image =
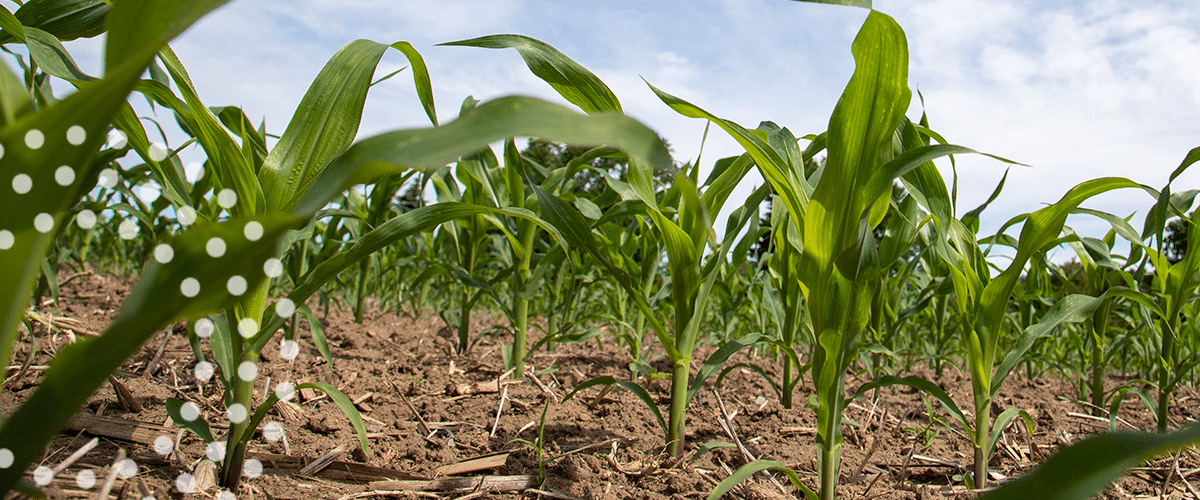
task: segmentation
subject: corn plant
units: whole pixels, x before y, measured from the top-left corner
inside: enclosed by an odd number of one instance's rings
[[[123,100],[135,84],[182,115],[208,155],[217,185],[236,194],[218,201],[233,217],[224,222],[191,221],[190,228],[155,248],[154,256],[112,327],[102,335],[61,349],[38,389],[0,428],[0,447],[13,453],[13,466],[0,471],[0,489],[12,489],[21,472],[94,389],[153,332],[176,319],[198,317],[225,308],[242,328],[229,336],[237,362],[252,361],[282,324],[283,305],[265,306],[268,278],[279,275],[278,244],[287,229],[298,229],[335,194],[352,185],[411,168],[432,170],[501,136],[538,136],[570,142],[600,141],[624,147],[638,158],[650,158],[666,149],[652,132],[622,115],[585,118],[560,107],[529,98],[508,98],[484,104],[445,127],[400,131],[371,138],[345,149],[357,126],[357,119],[331,122],[338,130],[308,128],[319,110],[305,105],[265,162],[259,178],[254,177],[247,157],[196,98],[182,66],[168,50],[159,54],[184,96],[184,104],[168,96],[163,85],[137,79],[167,39],[222,2],[157,2],[154,6],[130,0],[117,3],[108,15],[107,77],[85,83],[71,96],[35,113],[28,99],[9,86],[6,129],[0,132],[0,143],[9,144],[7,160],[17,160],[25,170],[14,177],[13,186],[19,196],[33,192],[30,200],[4,197],[5,208],[4,250],[10,253],[3,276],[17,286],[5,287],[4,348],[10,353],[19,312],[28,295],[36,268],[27,265],[50,244],[48,234],[88,179],[96,179],[87,162],[104,138],[104,128],[112,117],[128,127]],[[357,262],[389,242],[391,235],[407,235],[452,219],[490,211],[485,206],[440,206],[389,221],[362,236],[352,248],[309,272],[288,299],[300,304],[346,265]],[[231,413],[230,443],[243,444],[270,404],[260,406],[249,419],[249,404],[240,409]],[[183,213],[189,205],[177,171],[164,177],[167,194]],[[236,450],[226,460],[222,483],[235,486],[241,474]],[[249,395],[247,379],[238,377],[227,399],[231,410]],[[359,52],[381,54],[388,46],[362,41],[353,43],[344,56]],[[374,63],[369,56],[350,68],[368,82]],[[324,141],[294,145],[297,138],[319,134],[332,136]],[[61,133],[72,147],[42,148],[42,143],[63,141],[49,132]],[[248,327],[240,321],[256,317],[256,310],[267,328]],[[6,23],[6,32],[15,33],[21,27]],[[45,187],[57,184],[66,188],[56,192]],[[132,133],[129,142],[145,139]],[[309,164],[312,157],[328,159]],[[13,82],[11,72],[0,75]]]
[[[830,120],[828,132],[816,141],[828,151],[827,163],[816,186],[810,186],[802,174],[760,136],[658,90],[665,103],[686,116],[705,118],[720,126],[745,147],[786,208],[803,247],[796,277],[807,302],[814,336],[811,373],[817,396],[820,497],[834,498],[841,453],[841,416],[845,403],[843,375],[856,356],[859,336],[867,325],[871,297],[879,283],[877,249],[869,229],[878,225],[888,209],[893,181],[907,174],[927,177],[937,172],[929,161],[940,155],[971,151],[957,146],[921,146],[893,157],[891,143],[911,97],[907,85],[907,49],[902,31],[890,17],[872,10],[852,46],[857,68]]]
[[[175,112],[179,120],[194,137],[208,157],[206,168],[215,179],[218,203],[233,216],[289,212],[333,158],[354,138],[376,64],[390,46],[360,39],[345,46],[328,62],[309,89],[277,144],[264,156],[254,155],[246,128],[240,127],[243,144],[240,148],[218,118],[201,103],[183,66],[168,48],[160,52],[160,59],[184,98],[173,98],[161,89],[148,95]],[[270,282],[264,282],[241,298],[236,307],[228,309],[225,316],[230,325],[225,334],[214,338],[224,344],[213,350],[228,355],[217,357],[226,393],[225,402],[232,418],[220,478],[221,486],[236,490],[240,480],[247,438],[248,413],[254,406],[252,402],[253,377],[234,376],[248,372],[240,367],[255,365],[259,358],[258,350],[249,349],[246,340],[258,334],[270,288]],[[413,65],[417,88],[431,120],[436,123],[427,73],[419,55],[404,41],[392,45],[408,56]],[[344,409],[352,409],[344,395],[335,391],[326,391]],[[350,419],[355,422],[365,449],[365,430],[354,414]],[[260,334],[269,338],[274,331]]]
[[[1081,336],[1084,341],[1080,352],[1086,353],[1087,365],[1090,369],[1086,384],[1095,415],[1107,407],[1104,380],[1111,359],[1120,347],[1130,340],[1133,335],[1110,335],[1110,325],[1116,315],[1114,310],[1120,306],[1119,297],[1110,297],[1101,302],[1087,320]],[[1081,276],[1088,289],[1082,292],[1093,296],[1103,294],[1115,286],[1122,285],[1132,289],[1137,288],[1132,275],[1124,269],[1130,262],[1140,260],[1136,253],[1141,248],[1135,245],[1130,248],[1131,255],[1127,256],[1124,263],[1117,261],[1121,256],[1114,255],[1112,250],[1115,243],[1116,231],[1112,230],[1102,239],[1083,237],[1079,241],[1069,242],[1079,259]]]
[[[1155,415],[1158,432],[1165,432],[1169,426],[1168,416],[1171,395],[1189,370],[1200,364],[1200,354],[1184,355],[1180,344],[1196,327],[1182,322],[1185,308],[1200,286],[1200,252],[1188,252],[1183,260],[1172,264],[1163,251],[1162,234],[1166,220],[1172,212],[1182,217],[1187,225],[1195,225],[1185,214],[1189,209],[1195,192],[1172,195],[1170,183],[1187,168],[1200,160],[1200,148],[1194,148],[1172,173],[1167,186],[1162,189],[1155,205],[1148,214],[1142,236],[1147,239],[1153,237],[1159,248],[1145,247],[1148,261],[1155,268],[1151,288],[1157,308],[1145,308],[1155,313],[1156,319],[1152,324],[1157,335],[1158,345],[1155,361],[1157,400]],[[1188,236],[1188,243],[1193,249],[1200,248],[1200,231],[1190,230]]]
[[[573,392],[599,384],[619,384],[635,393],[650,406],[666,433],[666,441],[672,456],[680,457],[684,450],[685,408],[712,370],[703,370],[694,382],[690,376],[690,364],[710,291],[732,242],[732,237],[702,262],[701,255],[711,238],[712,226],[710,214],[718,212],[733,188],[748,169],[729,172],[708,189],[702,199],[693,179],[678,174],[667,198],[678,199],[678,222],[668,218],[655,194],[651,173],[657,168],[668,168],[669,157],[650,164],[631,157],[628,184],[609,181],[609,186],[619,190],[623,199],[634,203],[649,216],[664,242],[672,284],[673,330],[668,331],[627,274],[602,253],[591,231],[591,226],[579,212],[557,196],[538,186],[533,186],[542,216],[561,231],[571,245],[588,252],[608,270],[631,297],[666,350],[673,367],[669,421],[664,421],[648,393],[639,386],[607,377],[591,380],[577,387]],[[621,110],[619,101],[609,88],[593,74],[555,49],[535,39],[513,35],[496,35],[447,44],[496,48],[516,48],[535,75],[547,82],[567,100],[593,115]],[[722,349],[708,361],[719,366],[731,352]],[[740,225],[731,218],[731,228],[737,233],[747,217],[742,216]]]

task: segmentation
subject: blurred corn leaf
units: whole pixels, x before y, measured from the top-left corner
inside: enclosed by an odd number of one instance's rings
[[[97,36],[105,31],[105,21],[111,7],[105,0],[31,0],[20,7],[13,15],[20,25],[39,29],[47,33],[57,40],[66,41]],[[3,30],[0,34],[0,44],[9,43],[24,39],[10,24],[2,24]]]
[[[155,2],[128,0],[118,4],[109,16],[108,71],[104,79],[82,84],[77,91],[61,101],[32,114],[22,114],[26,107],[9,86],[5,86],[5,115],[12,118],[0,131],[0,169],[13,174],[5,187],[16,192],[0,197],[0,280],[8,284],[0,289],[0,359],[8,360],[19,319],[30,295],[43,256],[49,248],[56,228],[63,224],[63,215],[91,186],[83,183],[95,180],[98,164],[90,160],[104,140],[108,124],[125,102],[126,97],[152,57],[166,42],[204,14],[223,3],[219,1],[189,2],[174,0]],[[0,473],[0,488],[10,488],[14,468]],[[0,80],[13,82],[6,67]],[[30,460],[29,455],[18,460]]]
[[[618,147],[642,161],[664,168],[670,165],[670,156],[666,147],[654,132],[640,123],[620,113],[606,112],[585,116],[559,105],[530,97],[510,96],[483,103],[464,112],[457,120],[435,128],[397,130],[361,140],[333,159],[294,209],[294,213],[312,213],[324,205],[324,201],[347,187],[411,168],[426,171],[433,171],[460,157],[477,151],[488,143],[516,136],[538,137],[571,144],[604,144]]]
[[[154,250],[155,260],[148,265],[111,326],[99,336],[85,339],[62,348],[51,363],[40,386],[5,423],[0,432],[0,448],[10,449],[15,457],[14,466],[0,471],[0,489],[8,489],[28,464],[43,454],[45,444],[56,435],[100,384],[151,336],[169,323],[184,318],[201,316],[231,306],[270,275],[282,271],[282,266],[274,257],[278,250],[276,244],[288,230],[303,227],[305,220],[288,214],[236,219],[222,223],[197,223],[190,229]]]
[[[1058,453],[1029,473],[981,496],[979,500],[1021,500],[1035,498],[1046,500],[1085,500],[1093,497],[1108,486],[1128,469],[1142,462],[1170,451],[1200,442],[1200,424],[1193,424],[1170,434],[1148,433],[1111,433],[1092,437],[1071,445]]]

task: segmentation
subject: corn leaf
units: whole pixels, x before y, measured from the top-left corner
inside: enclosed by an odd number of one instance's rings
[[[928,380],[918,376],[899,377],[893,376],[885,376],[876,381],[865,384],[858,389],[856,395],[860,395],[880,387],[889,387],[895,385],[904,385],[922,391],[938,400],[952,417],[957,421],[968,434],[972,433],[969,420],[949,395],[939,386]]]
[[[25,115],[27,108],[15,94],[10,73],[3,76],[5,116],[11,118],[0,131],[0,143],[4,153],[0,160],[0,169],[13,173],[15,195],[0,196],[0,281],[9,285],[0,288],[0,359],[8,360],[15,337],[16,327],[29,297],[41,262],[66,212],[90,186],[83,185],[85,179],[95,179],[98,164],[91,161],[104,140],[108,124],[125,102],[126,96],[154,54],[166,41],[222,2],[195,2],[182,14],[183,2],[179,0],[152,2],[130,0],[121,3],[111,12],[108,48],[121,47],[118,55],[109,58],[109,71],[103,80],[82,84],[75,93],[37,113]],[[31,437],[32,446],[19,455],[15,466],[0,472],[0,490],[6,491],[13,486],[22,467],[32,459],[31,450],[46,442]],[[106,373],[95,381],[97,385],[107,377]]]
[[[166,244],[171,249],[169,260],[161,247],[155,250],[156,259],[148,264],[111,326],[99,336],[85,339],[62,348],[51,363],[40,386],[6,422],[0,432],[0,448],[11,449],[15,458],[13,467],[0,470],[0,489],[9,489],[29,463],[41,456],[46,443],[57,434],[97,387],[152,335],[173,321],[201,316],[233,306],[242,294],[267,278],[265,264],[276,254],[276,244],[288,230],[303,227],[305,220],[286,214],[237,219],[220,224],[198,223]]]
[[[296,312],[304,316],[307,321],[314,346],[326,361],[329,367],[333,368],[333,360],[328,341],[320,321],[309,307],[301,301],[294,303],[299,304],[296,308]],[[273,332],[277,329],[270,329],[265,331]]]
[[[1083,500],[1092,498],[1130,468],[1144,461],[1182,447],[1200,442],[1200,424],[1193,424],[1170,434],[1154,433],[1112,433],[1091,437],[1067,447],[1029,473],[981,496],[980,500],[1022,500],[1032,498],[1047,500]]]
[[[173,423],[178,426],[182,427],[191,431],[207,443],[212,443],[216,441],[207,422],[204,418],[200,417],[189,420],[183,417],[182,413],[182,409],[186,402],[175,398],[167,398],[165,402],[166,410]]]
[[[500,98],[474,107],[464,112],[457,120],[435,128],[402,130],[385,133],[359,141],[333,160],[293,211],[297,213],[314,213],[333,194],[350,186],[404,170],[397,167],[434,171],[464,155],[471,154],[490,143],[516,136],[536,137],[573,144],[605,144],[622,148],[632,157],[658,167],[668,167],[671,161],[668,150],[655,133],[635,120],[619,113],[601,113],[585,116],[561,106],[534,98],[513,96]]]
[[[689,402],[699,392],[707,378],[720,371],[728,359],[743,348],[755,344],[761,336],[755,332],[744,337],[728,341],[719,349],[711,354],[690,384],[688,389],[687,398]]]
[[[331,57],[310,86],[279,141],[268,155],[259,174],[259,180],[266,197],[266,210],[271,211],[289,211],[317,180],[332,159],[349,147],[357,133],[371,79],[381,58],[389,46],[371,41],[359,39],[347,44]],[[421,64],[414,64],[414,76],[417,81],[418,92],[431,120],[437,121],[432,112],[432,95],[423,62],[414,50],[401,41],[396,46],[411,60]]]
[[[1165,316],[1158,305],[1148,296],[1140,292],[1122,287],[1115,287],[1096,297],[1078,294],[1069,295],[1058,300],[1037,322],[1025,329],[1020,338],[1009,350],[1005,358],[996,370],[996,374],[991,383],[991,395],[994,397],[1001,387],[1005,379],[1012,369],[1024,359],[1025,354],[1036,340],[1050,335],[1058,325],[1069,323],[1076,323],[1086,320],[1106,300],[1110,300],[1116,297],[1124,297],[1149,309],[1160,317]]]
[[[634,383],[626,381],[620,381],[610,376],[602,376],[585,381],[576,386],[573,390],[564,397],[563,401],[565,402],[575,396],[578,392],[591,387],[602,385],[607,386],[616,385],[628,390],[644,402],[651,411],[662,429],[666,431],[667,425],[660,412],[652,396],[642,387]]]
[[[262,213],[264,205],[264,193],[246,156],[242,154],[238,144],[213,113],[201,102],[186,70],[170,48],[166,47],[159,53],[159,58],[179,89],[191,113],[186,118],[195,136],[207,155],[208,169],[224,188],[232,189],[236,194],[236,204],[230,210],[233,215],[246,215]]]
[[[30,57],[48,74],[72,82],[77,82],[93,80],[93,77],[84,73],[63,46],[60,41],[48,32],[32,27],[26,27],[24,31],[26,36],[26,44],[30,52]]]
[[[466,203],[444,202],[415,209],[390,219],[358,238],[351,245],[320,263],[301,278],[288,296],[296,304],[302,304],[325,284],[347,268],[385,247],[418,233],[432,229],[444,223],[478,215],[488,214],[505,215],[532,221],[561,242],[565,241],[559,234],[557,229],[525,209],[500,209]],[[259,334],[251,339],[252,345],[251,350],[260,351],[275,332],[282,326],[284,319],[274,314],[276,306],[271,304],[264,316],[264,322]],[[325,338],[314,329],[314,340],[320,350]],[[329,355],[326,348],[322,352],[323,357]]]
[[[365,427],[364,423],[359,413],[350,398],[333,386],[323,382],[314,382],[310,383],[303,383],[296,386],[297,389],[306,388],[311,388],[319,390],[328,395],[335,404],[347,417],[355,429],[358,436],[361,448],[365,455],[369,459],[371,455]],[[247,430],[253,430],[252,427]]]
[[[108,2],[101,0],[31,0],[20,7],[15,14],[15,19],[22,25],[39,29],[49,33],[57,40],[70,41],[79,38],[88,38],[96,36],[104,32],[106,18],[110,9]],[[0,44],[16,41],[23,41],[25,37],[5,23],[3,33],[0,33]]]
[[[803,493],[806,500],[817,500],[817,494],[801,482],[797,473],[780,462],[771,460],[756,460],[740,467],[732,474],[720,482],[708,496],[706,500],[716,500],[739,484],[760,471],[769,470],[784,472],[795,487]]]
[[[1035,251],[1040,251],[1057,238],[1068,215],[1087,199],[1098,194],[1120,188],[1140,188],[1144,186],[1124,178],[1100,178],[1081,183],[1073,188],[1056,203],[1030,214],[1023,224],[1016,254],[1008,267],[998,276],[986,285],[980,298],[980,305],[976,314],[983,357],[985,361],[994,360],[1002,321],[1012,292],[1026,264]]]
[[[516,49],[534,74],[549,84],[567,101],[579,107],[589,114],[606,111],[622,111],[621,106],[618,99],[608,87],[591,72],[546,43],[526,36],[505,34],[488,36],[440,44],[450,46],[468,46],[497,49],[510,48]]]

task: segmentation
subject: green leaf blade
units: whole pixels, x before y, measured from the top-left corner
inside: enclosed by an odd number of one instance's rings
[[[615,95],[601,80],[588,70],[546,43],[526,36],[505,34],[488,36],[440,44],[451,46],[468,46],[497,49],[510,48],[516,49],[534,74],[550,85],[565,99],[590,114],[605,111],[622,111],[621,104]]]

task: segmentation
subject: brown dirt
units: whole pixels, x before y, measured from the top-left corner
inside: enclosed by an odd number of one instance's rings
[[[281,381],[323,381],[338,387],[352,399],[371,393],[362,412],[372,437],[369,458],[358,449],[354,429],[328,397],[297,401],[300,416],[290,421],[273,412],[267,420],[282,423],[287,443],[257,439],[250,451],[315,459],[340,445],[356,450],[341,458],[433,478],[438,467],[501,451],[511,451],[506,465],[472,475],[538,475],[537,451],[512,439],[536,440],[540,414],[547,403],[542,457],[555,457],[588,445],[603,445],[548,461],[539,491],[476,494],[467,490],[408,498],[577,498],[616,499],[704,498],[722,478],[745,461],[736,448],[724,447],[673,467],[664,463],[664,436],[647,406],[627,391],[615,390],[596,402],[597,389],[587,389],[570,401],[558,402],[527,377],[505,387],[507,392],[457,395],[457,385],[493,382],[504,372],[499,347],[504,338],[482,338],[468,356],[454,356],[452,334],[434,314],[396,315],[373,304],[362,325],[354,323],[352,314],[334,305],[323,320],[335,360],[332,368],[322,359],[303,326],[300,357],[291,362],[279,358],[277,342],[264,353],[255,386],[261,395]],[[881,389],[878,399],[860,398],[848,408],[840,497],[892,499],[963,498],[960,465],[969,465],[970,448],[960,431],[931,423],[920,394],[908,388]],[[180,327],[152,338],[117,374],[143,406],[142,412],[130,413],[118,403],[113,387],[105,383],[80,413],[171,426],[163,405],[166,397],[186,398],[200,405],[210,423],[219,423],[224,413],[217,381],[199,385],[191,374],[196,362]],[[741,441],[756,458],[778,460],[796,471],[807,485],[815,487],[814,412],[803,408],[783,409],[769,385],[759,375],[744,369],[735,371],[717,388]],[[1013,378],[1000,393],[996,407],[1028,409],[1038,424],[1031,439],[1019,424],[1009,428],[991,469],[1010,478],[1053,453],[1057,446],[1105,429],[1108,425],[1069,414],[1088,411],[1072,401],[1075,392],[1066,380]],[[9,384],[0,401],[0,411],[7,415],[38,386],[41,365],[75,333],[104,331],[131,286],[131,281],[99,272],[65,273],[59,304],[43,303],[43,314],[79,321],[61,328],[34,327],[38,347],[31,371]],[[119,479],[113,490],[120,498],[139,499],[138,478],[159,498],[214,498],[218,490],[184,495],[173,486],[177,477],[204,456],[206,443],[188,432],[174,455],[165,459],[143,444],[107,438],[75,465],[60,473],[47,489],[52,498],[93,497],[75,483],[80,470],[92,470],[102,483],[119,447],[140,465],[135,480]],[[582,381],[605,375],[627,380],[629,371],[625,352],[611,338],[534,353],[530,364],[542,385],[560,399]],[[237,497],[274,499],[337,498],[372,490],[367,481],[337,481],[318,477],[275,474],[269,465],[265,475],[245,480]],[[718,399],[709,387],[688,410],[687,459],[706,442],[732,442],[718,423]],[[1107,499],[1158,496],[1172,460],[1162,460],[1137,470],[1104,494]],[[790,498],[798,493],[779,475],[785,493],[761,475],[733,492],[740,498]],[[49,446],[42,464],[52,467],[92,438],[87,432],[66,431]],[[1178,392],[1174,417],[1177,426],[1200,416],[1197,392],[1189,387]],[[938,383],[965,408],[970,402],[970,383],[964,375],[950,369]],[[1122,407],[1121,418],[1142,430],[1152,427],[1150,415],[1132,399]],[[777,378],[780,369],[772,359],[743,351],[730,361],[755,364]],[[667,382],[655,379],[649,389],[666,413]],[[443,428],[427,438],[404,396],[429,425]],[[1180,470],[1194,470],[1200,463],[1192,450],[1180,457]],[[165,338],[167,347],[150,377],[142,376]],[[1175,477],[1166,498],[1185,498],[1186,486]],[[29,342],[19,342],[13,361],[18,366],[28,357]],[[495,324],[491,318],[479,318],[474,326],[477,333]],[[855,389],[868,380],[858,375],[847,384]],[[795,397],[799,407],[809,396],[803,387]],[[935,404],[934,418],[946,422],[945,412]],[[920,368],[914,374],[930,377],[933,373]],[[314,299],[309,305],[324,314]]]

